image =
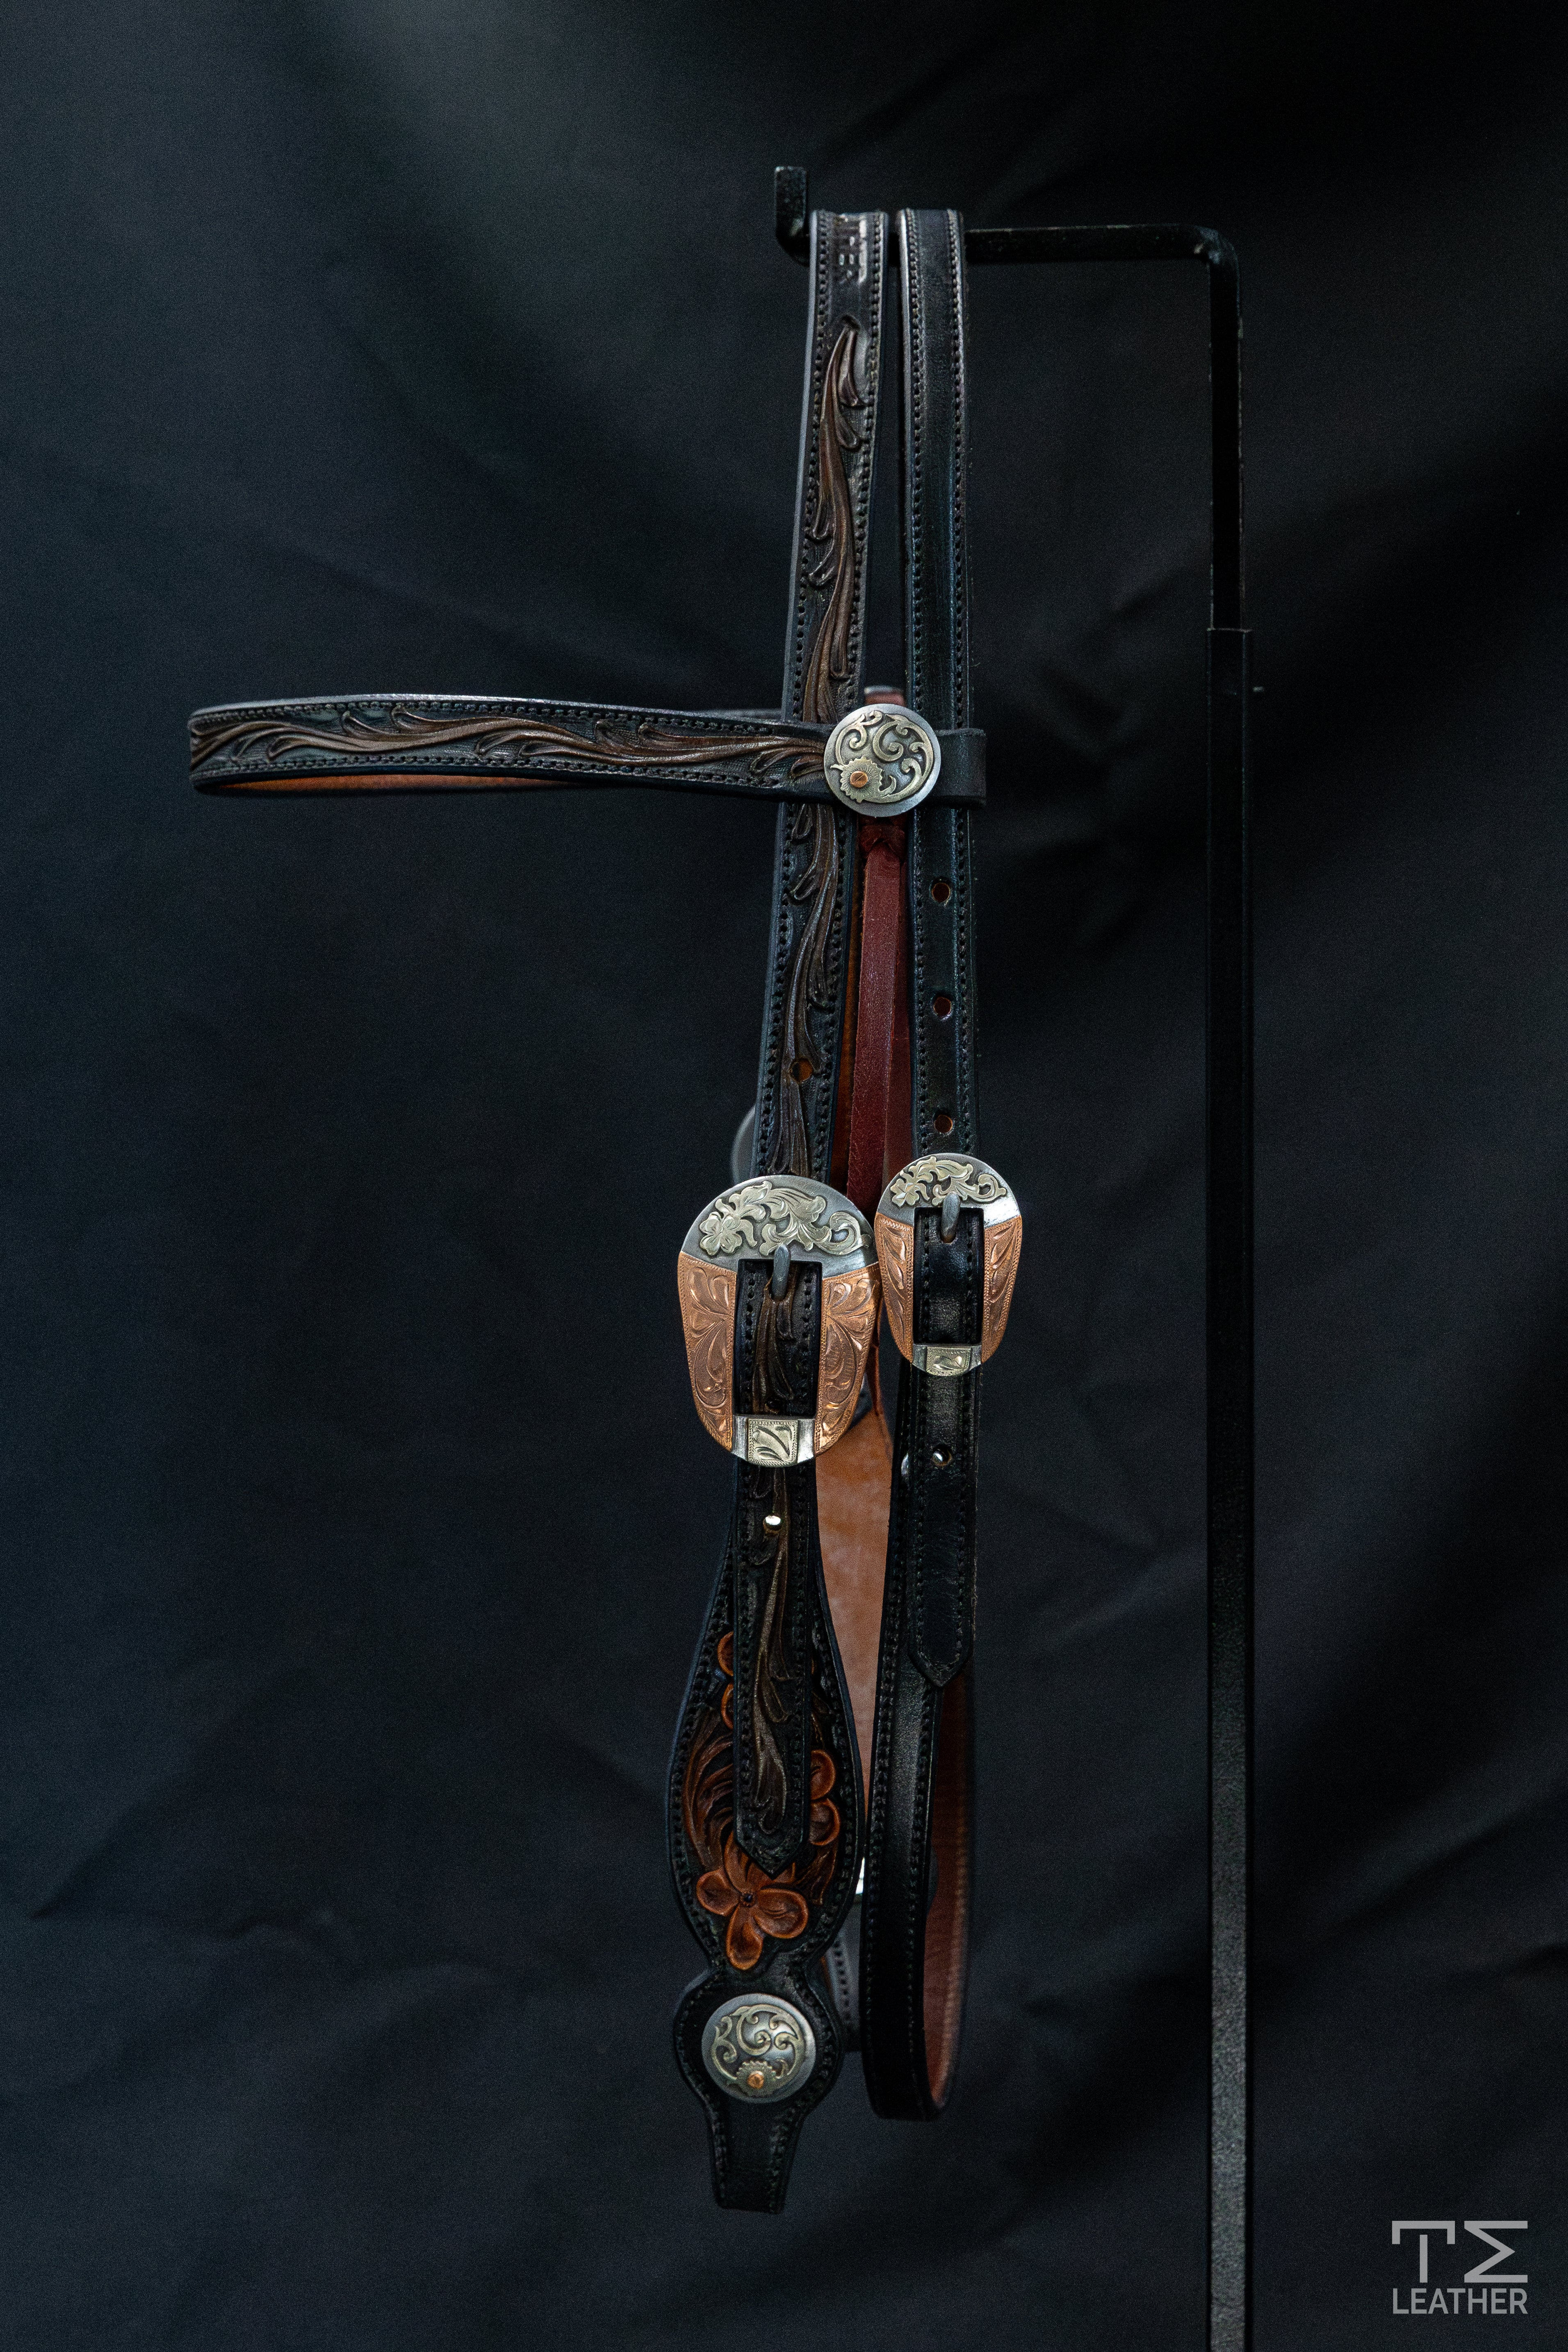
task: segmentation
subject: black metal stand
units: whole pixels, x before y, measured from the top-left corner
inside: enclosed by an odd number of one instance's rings
[[[1118,226],[969,229],[964,256],[970,264],[1198,260],[1209,270],[1212,480],[1208,714],[1205,1197],[1208,1749],[1211,2032],[1208,2228],[1207,2352],[1251,2352],[1251,2122],[1248,1988],[1253,1727],[1253,1528],[1252,1003],[1248,789],[1250,635],[1245,626],[1240,295],[1237,257],[1226,239],[1198,226]],[[775,174],[775,228],[780,245],[799,262],[808,259],[808,179],[802,167],[781,167]]]

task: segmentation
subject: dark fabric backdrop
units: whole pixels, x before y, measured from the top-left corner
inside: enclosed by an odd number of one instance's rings
[[[1527,2217],[1530,2312],[1507,2340],[1568,2346],[1564,1159],[1568,522],[1563,11],[1215,5],[783,11],[563,0],[17,0],[4,14],[4,2013],[0,2339],[18,2352],[485,2352],[486,2347],[1197,2346],[1204,2289],[1201,1272],[1204,282],[1197,269],[975,273],[973,299],[978,715],[993,740],[983,824],[984,1142],[1025,1202],[1028,1239],[1014,1328],[987,1381],[973,2016],[959,2096],[940,2126],[879,2125],[851,2067],[806,2136],[782,2220],[710,2206],[703,2130],[673,2070],[667,2019],[696,1959],[667,1890],[661,1780],[715,1553],[727,1474],[689,1407],[670,1263],[751,1098],[771,821],[720,802],[634,793],[271,805],[198,802],[184,772],[192,704],[233,697],[397,687],[764,703],[777,698],[806,299],[770,231],[773,164],[801,161],[819,202],[960,205],[973,221],[1200,218],[1236,240],[1248,334],[1251,554],[1258,674],[1260,1853],[1258,2342],[1264,2352],[1402,2343],[1392,2219]],[[898,660],[885,532],[873,676]]]

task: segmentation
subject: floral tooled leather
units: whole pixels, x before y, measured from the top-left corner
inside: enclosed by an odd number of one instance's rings
[[[769,1941],[791,1942],[805,1933],[830,1880],[842,1832],[841,1814],[831,1795],[837,1782],[837,1767],[826,1748],[813,1746],[810,1756],[808,1852],[783,1872],[772,1876],[743,1851],[733,1832],[732,1741],[725,1736],[733,1720],[733,1634],[728,1631],[716,1645],[716,1662],[724,1682],[708,1736],[694,1742],[685,1773],[682,1812],[692,1857],[707,1864],[692,1888],[697,1904],[713,1918],[725,1920],[724,1956],[731,1969],[749,1973],[763,1958]]]
[[[722,1868],[704,1874],[696,1884],[696,1899],[709,1913],[726,1918],[725,1952],[731,1967],[749,1971],[762,1958],[766,1937],[790,1941],[804,1933],[810,1915],[804,1896],[791,1886],[771,1881],[742,1853],[732,1834],[725,1839]]]

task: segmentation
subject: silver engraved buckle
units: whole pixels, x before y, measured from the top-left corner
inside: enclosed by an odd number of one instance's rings
[[[973,1154],[948,1151],[912,1160],[889,1181],[879,1202],[875,1222],[876,1242],[889,1328],[900,1353],[914,1368],[937,1378],[962,1377],[990,1359],[1005,1335],[1021,1250],[1021,1212],[1010,1189],[999,1173]],[[943,1239],[952,1240],[961,1211],[973,1206],[982,1210],[984,1232],[982,1339],[975,1344],[919,1343],[912,1339],[915,1220],[922,1209],[939,1212]]]
[[[873,1228],[852,1202],[828,1187],[783,1175],[752,1179],[717,1195],[692,1223],[678,1257],[678,1286],[693,1397],[702,1423],[720,1444],[741,1459],[764,1467],[789,1467],[819,1455],[841,1437],[852,1420],[880,1315],[880,1287]],[[743,1261],[769,1262],[774,1296],[783,1296],[794,1266],[805,1263],[822,1268],[816,1412],[809,1419],[736,1412],[733,1398],[734,1326],[739,1269]]]

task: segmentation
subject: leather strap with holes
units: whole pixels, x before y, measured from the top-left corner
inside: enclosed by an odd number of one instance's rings
[[[930,2118],[946,2104],[956,2068],[967,1965],[971,1873],[975,1474],[980,1373],[938,1379],[901,1362],[894,1444],[895,1463],[868,1811],[866,1885],[859,1935],[861,2056],[871,2103],[886,2117]],[[966,725],[970,704],[965,496],[966,441],[964,299],[962,222],[954,212],[902,212],[896,222],[902,301],[906,667],[908,699],[937,727]],[[977,1148],[973,866],[969,814],[925,803],[909,819],[910,1022],[914,1154]],[[934,1209],[916,1218],[913,1336],[917,1341],[980,1340],[982,1306],[982,1215],[967,1207],[944,1243]]]

